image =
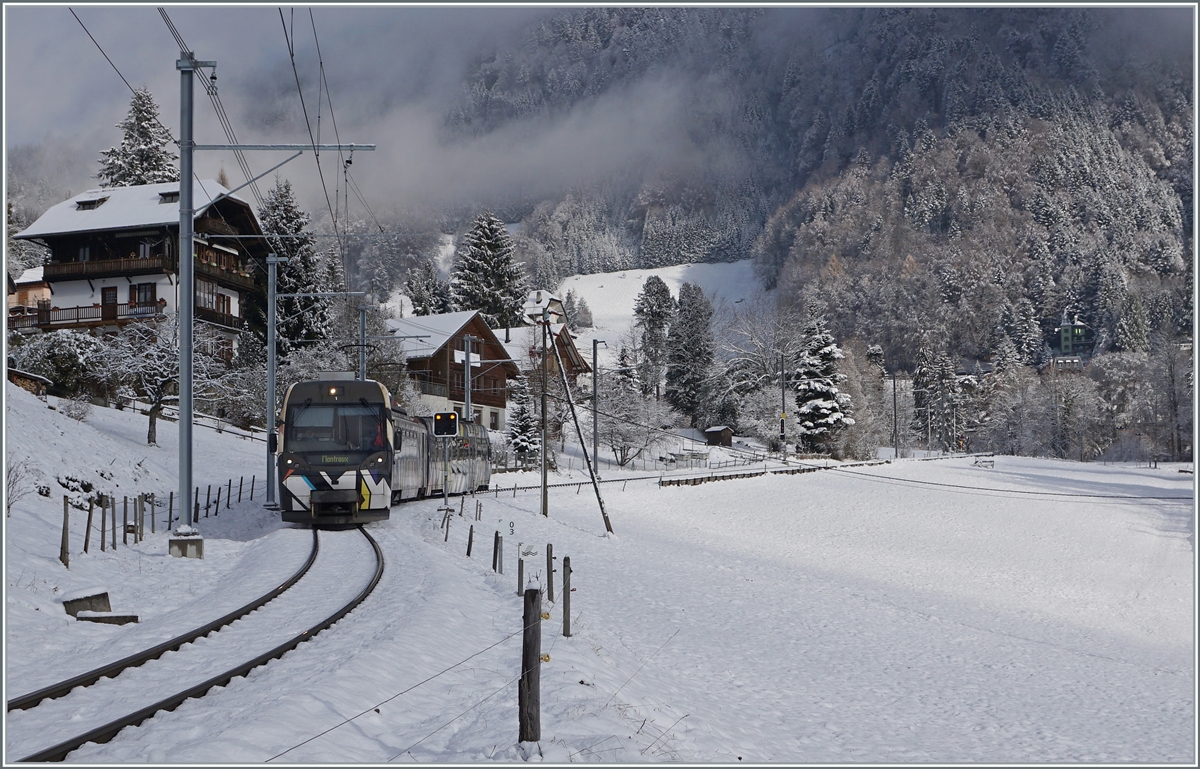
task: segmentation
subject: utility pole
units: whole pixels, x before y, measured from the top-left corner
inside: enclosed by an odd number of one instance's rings
[[[463,367],[464,389],[464,418],[465,422],[469,423],[473,422],[473,416],[471,400],[471,382],[472,350],[474,338],[472,335],[464,335],[464,342]]]
[[[269,507],[276,504],[275,453],[272,449],[270,437],[276,431],[276,385],[275,381],[276,359],[276,312],[277,264],[281,262],[286,263],[289,258],[270,253],[266,259],[268,267],[267,376],[266,399],[266,425],[268,436],[266,481],[267,492],[265,505]]]
[[[893,416],[894,418],[893,435],[894,455],[897,460],[899,457],[898,427],[898,417],[897,378],[896,372],[894,370],[891,375],[893,386]]]
[[[544,517],[548,517],[548,485],[547,444],[547,368],[548,364],[547,355],[547,337],[549,322],[549,302],[542,310],[541,358],[541,427],[540,431],[541,449],[541,512]]]
[[[780,429],[781,459],[786,462],[787,449],[786,446],[786,412],[787,408],[786,397],[786,385],[785,356],[781,354],[781,406]]]
[[[203,67],[213,67],[215,79],[215,61],[195,61],[192,52],[181,50],[176,65],[181,77],[180,132],[179,243],[178,255],[179,271],[179,298],[178,303],[179,339],[179,499],[190,499],[192,483],[193,374],[194,255],[193,235],[194,217],[193,194],[193,81],[195,69]]]
[[[607,347],[606,341],[593,338],[592,343],[593,355],[592,398],[593,422],[593,456],[596,474],[599,479],[598,446],[599,442],[598,407],[599,396],[598,383],[598,345],[603,343]]]
[[[361,382],[366,380],[366,315],[367,307],[365,303],[360,303],[359,308],[359,344],[358,367],[358,378]]]

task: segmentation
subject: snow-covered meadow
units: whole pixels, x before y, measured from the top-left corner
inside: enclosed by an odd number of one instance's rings
[[[480,494],[481,521],[468,498],[445,543],[435,500],[396,506],[390,521],[370,527],[388,559],[386,576],[366,604],[298,650],[219,690],[69,756],[69,761],[186,763],[453,761],[774,762],[1195,763],[1193,476],[1167,465],[1151,468],[998,457],[990,470],[959,457],[661,488],[638,473],[602,487],[616,536],[607,537],[590,486],[551,489],[549,518],[540,517],[537,492]],[[205,560],[170,558],[163,532],[115,551],[82,553],[84,513],[72,510],[71,569],[57,562],[64,492],[53,478],[69,475],[117,493],[169,490],[175,473],[175,424],[160,424],[160,448],[144,446],[145,416],[97,408],[80,424],[9,384],[6,414],[7,452],[18,460],[30,455],[53,492],[21,499],[5,522],[5,681],[7,698],[131,652],[243,603],[292,573],[303,558],[307,534],[280,523],[255,499],[199,522],[206,539]],[[518,745],[517,708],[521,616],[514,556],[518,542],[527,550],[526,575],[533,585],[545,581],[545,544],[573,561],[572,637],[562,637],[561,581],[543,629],[541,745]],[[197,428],[196,479],[201,484],[262,472],[264,444]],[[137,625],[111,626],[71,621],[58,601],[61,594],[96,584],[109,590],[114,610],[139,614]],[[505,574],[490,571],[494,531],[504,535]],[[504,474],[492,479],[501,488],[534,483],[532,475]],[[9,750],[30,737],[6,729],[6,761],[23,757]],[[476,526],[473,557],[465,557],[469,526]]]

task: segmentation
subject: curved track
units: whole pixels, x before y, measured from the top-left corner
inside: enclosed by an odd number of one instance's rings
[[[317,557],[319,547],[316,528],[314,529],[312,546],[309,557],[298,571],[282,584],[247,604],[209,623],[150,648],[76,676],[50,685],[28,694],[13,698],[7,702],[7,711],[22,710],[37,706],[44,700],[65,696],[77,687],[87,687],[106,677],[111,679],[127,669],[139,666],[170,651],[175,651],[184,645],[226,626],[268,603],[290,588],[305,575]]]
[[[366,539],[375,554],[375,567],[366,585],[329,615],[280,642],[249,660],[235,665],[198,683],[186,686],[177,692],[136,710],[118,719],[109,721],[86,732],[24,757],[23,762],[61,761],[72,751],[89,742],[105,743],[126,727],[138,724],[160,711],[171,711],[190,698],[201,697],[214,687],[222,686],[260,666],[280,657],[338,621],[360,604],[371,593],[382,577],[384,562],[382,551],[373,538],[359,525],[358,530]],[[295,620],[294,614],[303,614],[298,607],[307,607],[314,602],[306,596],[298,596],[294,602],[297,607],[281,607],[261,620],[267,627],[286,624],[285,619]],[[176,671],[188,668],[175,660],[164,665],[155,665],[155,676],[173,676]],[[198,671],[221,666],[203,658],[206,654],[199,654],[200,659],[191,665],[192,670]],[[318,562],[318,578],[304,583],[314,582],[319,595],[328,582],[323,583],[319,574],[322,564]],[[243,648],[243,642],[230,641],[233,651],[224,654],[235,659],[237,651]],[[144,687],[150,690],[163,691],[161,683],[154,685],[135,683],[132,688]],[[99,715],[111,705],[90,706],[94,715]],[[131,697],[117,693],[111,700],[123,703]],[[219,660],[222,653],[220,649],[206,649],[207,656],[213,656],[214,650]],[[63,719],[51,713],[50,722],[55,723]],[[339,566],[336,554],[332,562],[335,569]],[[348,542],[342,541],[337,545],[345,550]],[[89,708],[86,703],[80,710]]]

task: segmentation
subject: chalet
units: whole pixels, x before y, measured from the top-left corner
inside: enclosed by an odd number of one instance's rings
[[[178,307],[178,264],[179,182],[93,189],[54,205],[15,238],[39,242],[52,252],[39,277],[49,295],[41,300],[34,313],[10,314],[9,328],[31,333],[66,328],[113,330],[132,320],[158,317]],[[255,282],[253,261],[264,256],[267,247],[260,237],[262,231],[249,204],[214,181],[205,179],[194,184],[195,317],[218,328],[229,343],[226,353],[231,353]]]
[[[1054,330],[1057,344],[1057,354],[1063,356],[1080,356],[1089,357],[1095,342],[1093,330],[1083,323],[1075,315],[1073,323],[1065,323]]]
[[[550,377],[558,380],[558,359],[562,360],[567,379],[574,388],[580,375],[590,373],[592,369],[583,356],[574,341],[574,337],[565,324],[550,323],[547,342],[557,348],[558,358],[548,349],[547,371]],[[505,348],[522,372],[528,375],[540,375],[541,347],[541,329],[536,326],[525,326],[497,331],[498,335],[510,340],[504,343]]]
[[[510,358],[504,346],[475,310],[388,320],[387,325],[390,332],[403,341],[409,373],[420,389],[423,404],[432,411],[454,411],[463,417],[465,401],[464,374],[467,337],[471,336],[470,353],[472,362],[470,384],[471,418],[492,430],[503,430],[506,424],[507,380],[518,374],[517,365]]]
[[[47,309],[51,306],[52,292],[50,285],[44,276],[44,267],[39,266],[25,270],[13,283],[13,290],[8,297],[9,315],[19,315],[32,314],[39,309]]]

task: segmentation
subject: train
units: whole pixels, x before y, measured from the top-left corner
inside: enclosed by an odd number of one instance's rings
[[[408,500],[486,490],[490,485],[491,449],[487,431],[482,425],[460,421],[457,437],[434,437],[432,417],[407,415],[380,381],[356,379],[339,372],[292,384],[285,393],[276,443],[280,510],[283,522],[325,526],[348,525],[389,519],[391,507]]]

